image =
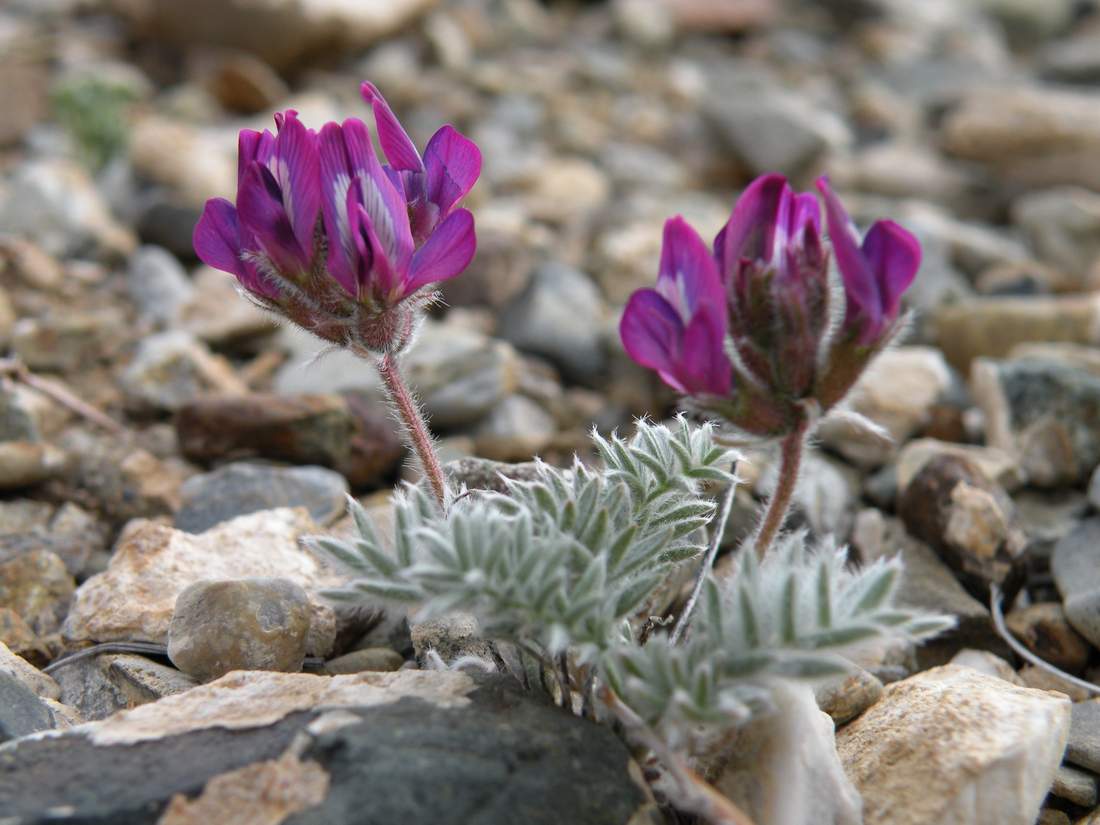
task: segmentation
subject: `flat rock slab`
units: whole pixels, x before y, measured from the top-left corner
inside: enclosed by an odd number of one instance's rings
[[[54,822],[63,808],[69,820],[106,825],[165,825],[240,821],[302,825],[341,825],[541,823],[648,823],[653,806],[625,747],[610,730],[569,715],[516,690],[500,677],[448,672],[404,671],[331,677],[236,671],[213,683],[61,733],[23,739],[0,748],[0,799],[4,800],[5,825]]]
[[[881,699],[854,722],[837,732],[837,747],[846,772],[863,796],[865,825],[939,825],[950,822],[971,825],[1033,825],[1061,762],[1069,729],[1070,703],[1063,694],[1020,687],[966,667],[950,665],[932,669],[887,686]]]

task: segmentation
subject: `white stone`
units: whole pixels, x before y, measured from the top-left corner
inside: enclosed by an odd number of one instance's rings
[[[76,641],[141,640],[165,644],[177,596],[188,586],[203,579],[286,578],[312,592],[339,583],[340,579],[299,543],[302,537],[322,532],[301,508],[281,508],[243,515],[195,536],[150,520],[139,519],[129,523],[117,541],[107,570],[88,579],[79,587],[62,631],[66,638]],[[308,653],[326,655],[336,629],[334,623],[319,620],[318,612],[331,616],[333,610],[311,596],[315,606],[314,621],[324,632],[311,635]]]
[[[758,825],[857,825],[861,822],[859,794],[845,774],[837,756],[832,719],[818,708],[813,688],[808,684],[782,681],[774,684],[771,693],[775,712],[757,718],[740,730],[732,747],[733,758],[715,783],[716,787],[739,806]]]
[[[843,767],[863,796],[865,825],[940,825],[945,822],[972,825],[1033,825],[1061,762],[1068,734],[1071,703],[1063,694],[1019,687],[967,667],[946,665],[887,686],[882,699],[850,725],[838,732],[837,744]]]

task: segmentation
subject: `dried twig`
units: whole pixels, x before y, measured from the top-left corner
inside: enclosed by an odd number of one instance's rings
[[[994,626],[997,632],[1016,654],[1033,665],[1047,671],[1055,676],[1091,693],[1100,694],[1100,686],[1078,678],[1061,670],[1033,653],[1017,640],[1007,629],[1001,607],[1002,594],[998,585],[993,582],[990,589],[990,607]]]
[[[80,416],[116,434],[124,432],[124,427],[101,411],[79,398],[61,384],[35,375],[17,358],[0,359],[0,375],[6,375],[48,397]]]
[[[714,825],[754,825],[753,820],[731,801],[720,793],[691,769],[682,757],[669,748],[655,732],[607,686],[602,686],[599,691],[601,700],[636,740],[650,750],[657,759],[665,765],[676,784],[679,795],[675,802],[680,808],[700,816]]]

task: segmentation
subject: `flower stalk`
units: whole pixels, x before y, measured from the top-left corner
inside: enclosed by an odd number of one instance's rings
[[[786,520],[798,481],[804,447],[812,424],[812,416],[804,414],[791,432],[782,439],[779,473],[776,489],[772,495],[753,542],[754,551],[759,559],[763,559]]]
[[[405,427],[410,444],[418,459],[440,508],[445,511],[447,487],[444,474],[422,411],[410,392],[401,375],[397,355],[393,353],[386,353],[377,360],[377,367],[389,397],[396,409]]]

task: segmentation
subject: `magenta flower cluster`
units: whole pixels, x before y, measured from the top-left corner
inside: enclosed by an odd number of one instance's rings
[[[822,219],[818,199],[813,193],[795,193],[782,175],[772,174],[757,178],[738,199],[730,219],[710,248],[680,216],[667,221],[656,288],[639,290],[630,299],[621,322],[621,336],[628,354],[637,362],[656,371],[672,388],[752,434],[771,436],[791,431],[810,399],[827,411],[845,395],[868,362],[896,334],[901,296],[916,276],[921,252],[916,238],[893,221],[877,221],[862,240],[825,177],[816,182],[825,204],[825,223],[846,301],[837,327],[830,307],[829,250],[822,237]]]
[[[421,155],[376,87],[364,82],[360,92],[372,108],[385,164],[376,156],[367,124],[355,118],[325,124],[318,133],[302,124],[293,110],[275,115],[277,133],[241,130],[236,205],[223,198],[209,199],[194,232],[194,247],[201,261],[232,274],[257,301],[328,341],[378,352],[397,351],[408,342],[420,308],[433,294],[424,287],[459,275],[473,259],[476,247],[473,216],[458,205],[479,178],[482,158],[476,145],[447,124],[436,132]]]

